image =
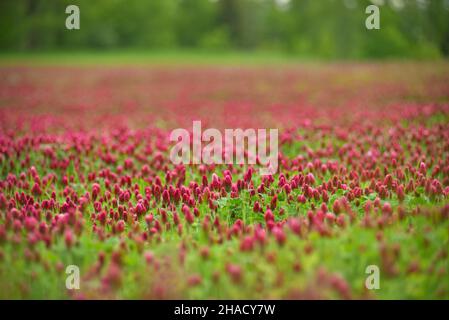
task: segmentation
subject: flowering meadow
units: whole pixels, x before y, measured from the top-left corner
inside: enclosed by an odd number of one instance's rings
[[[51,66],[0,66],[0,298],[73,299],[449,299],[449,65],[445,63],[386,63],[295,64],[234,66],[203,65]],[[207,128],[279,128],[279,166],[276,174],[261,176],[257,165],[174,165],[170,160],[170,132],[176,128],[191,129],[193,120],[200,120]],[[79,267],[80,289],[66,289],[67,266]],[[379,287],[372,290],[366,286],[367,266],[379,267]]]

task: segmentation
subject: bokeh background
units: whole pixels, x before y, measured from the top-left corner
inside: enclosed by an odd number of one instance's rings
[[[280,53],[293,56],[317,59],[353,59],[406,58],[433,59],[449,56],[449,0],[206,0],[63,0],[59,1],[45,0],[1,0],[0,5],[0,50],[4,53],[39,51],[103,50],[122,49],[148,52],[189,50],[207,52],[259,51]],[[65,28],[65,7],[70,4],[79,5],[81,13],[81,30],[69,32]],[[372,3],[381,7],[381,30],[368,31],[365,27],[365,8]]]
[[[0,299],[182,299],[449,299],[449,62],[449,0],[213,0],[0,0]],[[177,128],[191,129],[193,120],[202,120],[202,129],[279,128],[279,172],[271,179],[240,165],[174,165],[170,160],[170,133]],[[373,2],[381,7],[381,30],[367,30],[365,8]],[[367,265],[380,266],[382,290],[365,290]],[[80,6],[81,30],[66,30],[66,8],[70,3]],[[80,266],[81,290],[70,291],[65,288],[67,265]]]

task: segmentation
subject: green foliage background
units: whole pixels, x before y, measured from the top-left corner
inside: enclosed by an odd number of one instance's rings
[[[213,51],[257,50],[283,52],[304,57],[337,59],[382,58],[437,58],[449,55],[449,0],[152,0],[1,0],[0,5],[0,51],[5,52],[69,50],[94,50],[119,49],[160,50],[185,48]],[[365,8],[372,3],[379,4],[381,15],[381,29],[368,31],[365,27]],[[81,29],[69,31],[65,27],[65,7],[70,4],[78,4],[81,14]]]

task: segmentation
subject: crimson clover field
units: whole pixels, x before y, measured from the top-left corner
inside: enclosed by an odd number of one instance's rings
[[[294,64],[233,66],[203,65],[180,66],[134,65],[119,66],[5,65],[0,68],[0,298],[147,299],[247,298],[258,299],[449,299],[449,65],[443,62],[385,63]],[[192,129],[192,120],[200,120],[207,128],[279,128],[279,170],[273,176],[259,176],[258,168],[245,165],[174,165],[169,158],[169,133],[176,128]],[[66,269],[70,264],[80,268],[80,290],[66,289]],[[365,287],[369,265],[379,266],[380,288],[372,291]]]

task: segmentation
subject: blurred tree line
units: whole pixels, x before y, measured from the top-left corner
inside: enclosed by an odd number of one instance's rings
[[[232,50],[253,49],[283,51],[304,56],[323,58],[362,58],[403,57],[428,58],[449,55],[449,0],[94,0],[0,0],[0,50],[5,51],[122,48],[150,49],[189,48],[212,50]],[[381,30],[367,30],[365,26],[365,8],[371,4],[379,5],[381,14]],[[69,31],[65,27],[66,14],[65,9],[70,3],[80,7],[81,29]]]

